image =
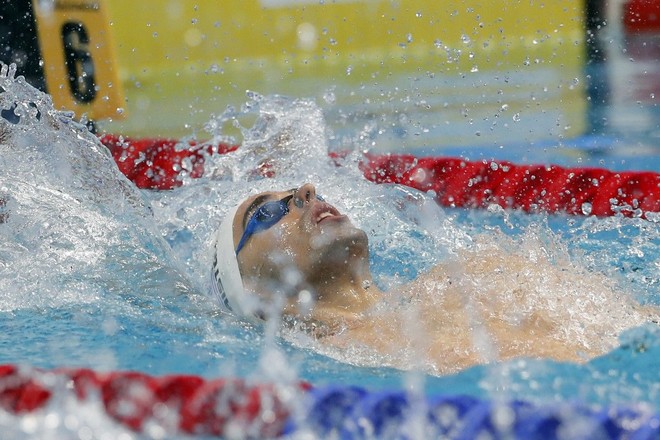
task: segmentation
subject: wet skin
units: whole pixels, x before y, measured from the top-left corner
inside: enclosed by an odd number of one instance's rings
[[[367,235],[330,204],[318,199],[314,185],[306,184],[293,190],[268,192],[250,197],[240,205],[233,222],[234,246],[239,243],[249,218],[263,203],[288,197],[288,212],[273,227],[252,234],[238,254],[239,267],[246,289],[267,300],[275,293],[287,299],[282,306],[284,316],[313,324],[313,333],[321,343],[344,350],[349,347],[384,356],[384,363],[404,369],[418,367],[433,373],[444,374],[477,364],[519,357],[550,358],[563,361],[583,362],[617,346],[617,335],[624,329],[657,318],[657,309],[644,309],[622,297],[610,280],[603,276],[581,270],[567,261],[548,261],[542,253],[508,253],[495,243],[503,237],[485,237],[488,242],[478,250],[461,250],[458,259],[437,266],[412,282],[385,293],[373,285],[370,272]],[[567,292],[561,298],[554,292]]]
[[[288,296],[304,289],[314,292],[317,303],[322,303],[326,307],[335,308],[337,313],[361,311],[372,304],[374,294],[365,290],[363,285],[372,283],[369,268],[368,238],[365,232],[355,227],[348,217],[340,213],[334,206],[317,198],[315,186],[306,184],[294,190],[267,192],[249,198],[240,205],[234,219],[234,244],[237,245],[244,231],[248,219],[260,206],[269,201],[280,200],[293,194],[288,204],[289,211],[277,224],[250,237],[238,254],[238,261],[244,283],[249,290],[266,295],[274,289],[289,288]]]

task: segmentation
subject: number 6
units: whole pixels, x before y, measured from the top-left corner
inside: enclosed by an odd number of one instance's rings
[[[89,40],[88,34],[83,24],[74,22],[68,22],[63,24],[61,32],[62,40],[64,47],[65,62],[67,69],[69,86],[72,94],[76,100],[82,103],[90,103],[96,98],[96,89],[94,73],[94,63],[88,48]]]

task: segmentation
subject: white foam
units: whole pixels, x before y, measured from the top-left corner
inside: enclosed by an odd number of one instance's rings
[[[85,127],[72,120],[70,114],[55,111],[49,97],[29,86],[22,78],[14,78],[10,72],[4,70],[0,80],[0,107],[13,110],[18,119],[14,124],[0,117],[0,197],[5,201],[0,232],[0,311],[9,311],[28,308],[55,307],[68,304],[96,302],[112,293],[145,292],[144,276],[163,269],[175,274],[178,264],[166,242],[160,238],[152,227],[152,215],[140,192],[119,171],[108,151]],[[163,279],[159,294],[165,294],[165,283]],[[185,287],[187,282],[181,278],[179,285]]]

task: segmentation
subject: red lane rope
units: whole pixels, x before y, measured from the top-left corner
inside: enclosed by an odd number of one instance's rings
[[[630,0],[623,5],[623,19],[624,28],[629,32],[660,32],[660,2],[657,0]]]
[[[184,169],[191,178],[200,178],[203,174],[205,156],[212,154],[224,154],[235,150],[239,147],[235,145],[221,144],[215,145],[199,144],[193,141],[181,142],[176,140],[151,138],[135,139],[107,134],[102,136],[100,140],[110,151],[121,172],[136,184],[139,188],[148,189],[170,189],[181,185],[181,176]]]
[[[252,433],[254,437],[276,437],[282,433],[289,414],[288,409],[276,388],[271,385],[249,385],[240,378],[207,380],[193,375],[174,375],[155,377],[137,372],[117,372],[101,373],[86,369],[62,369],[48,372],[34,369],[22,369],[14,365],[0,365],[0,409],[19,415],[45,407],[56,390],[52,375],[65,381],[67,387],[80,402],[95,396],[99,396],[107,414],[120,423],[137,432],[142,431],[148,421],[153,421],[165,427],[173,427],[176,433],[212,435],[225,435],[228,429],[241,429]],[[309,385],[301,383],[298,390],[305,391],[310,389]]]
[[[377,183],[394,183],[403,184],[426,192],[434,190],[438,203],[450,207],[483,208],[495,203],[503,208],[520,209],[527,212],[565,213],[583,215],[609,216],[619,213],[629,217],[635,216],[644,217],[651,212],[660,212],[660,174],[651,172],[615,172],[598,168],[566,168],[553,165],[517,165],[507,161],[468,161],[456,158],[418,158],[411,155],[391,155],[375,156],[371,155],[362,167],[366,178]]]
[[[528,212],[568,213],[578,215],[612,216],[618,213],[630,217],[646,217],[647,213],[660,212],[660,173],[635,171],[615,172],[598,168],[570,168],[553,165],[522,165],[504,161],[469,161],[458,158],[417,157],[403,154],[367,155],[362,165],[362,171],[367,179],[377,183],[398,183],[427,192],[434,191],[439,204],[450,207],[483,208],[493,204],[509,209],[518,209]],[[220,144],[212,146],[190,142],[183,144],[169,139],[125,139],[106,134],[101,140],[110,150],[121,171],[140,188],[169,189],[181,185],[181,173],[184,168],[190,177],[197,178],[203,176],[205,155],[220,154],[236,150],[237,146]]]

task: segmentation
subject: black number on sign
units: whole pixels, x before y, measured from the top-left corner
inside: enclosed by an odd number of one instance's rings
[[[68,22],[63,25],[61,33],[64,46],[65,58],[70,89],[72,94],[77,101],[84,103],[88,103],[94,100],[96,96],[95,80],[94,73],[94,64],[90,53],[88,49],[89,39],[87,32],[82,23]]]

